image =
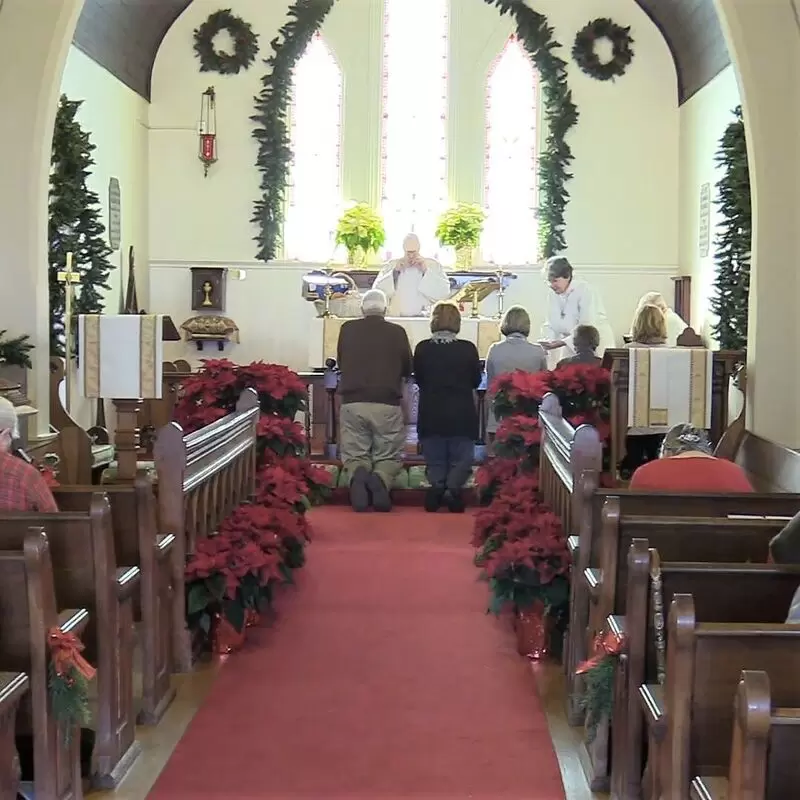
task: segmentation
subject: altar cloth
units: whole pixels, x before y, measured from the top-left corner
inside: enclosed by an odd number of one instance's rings
[[[310,332],[308,356],[310,369],[322,368],[328,358],[336,359],[338,338],[341,327],[349,319],[333,317],[321,318],[313,319]],[[477,347],[480,357],[485,359],[491,345],[500,340],[499,319],[484,317],[473,318],[466,316],[462,317],[460,338],[473,342]],[[419,342],[431,336],[429,317],[387,317],[388,321],[401,325],[407,332],[412,351]]]

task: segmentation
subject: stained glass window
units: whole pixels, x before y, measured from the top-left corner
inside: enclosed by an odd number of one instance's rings
[[[503,265],[519,265],[536,262],[538,246],[536,211],[538,190],[537,181],[537,75],[529,55],[516,37],[511,37],[490,70],[487,83],[486,118],[485,201],[487,215],[482,244],[483,255],[486,260]]]
[[[438,217],[447,205],[447,152],[448,36],[449,14],[448,0],[385,0],[385,27],[383,81],[382,206],[387,232],[387,251],[394,257],[400,256],[404,235],[412,231],[419,235],[425,254],[434,255],[438,249],[434,233]]]
[[[335,228],[342,209],[341,178],[342,73],[337,61],[320,35],[315,35],[295,67],[292,104],[290,109],[291,141],[293,156],[287,193],[288,204],[284,229],[284,250],[286,258],[325,263],[333,257]]]

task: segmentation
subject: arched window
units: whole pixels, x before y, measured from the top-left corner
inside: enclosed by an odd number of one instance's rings
[[[434,233],[438,217],[447,205],[447,143],[448,0],[385,0],[385,24],[383,94],[382,210],[387,232],[387,249],[395,258],[401,253],[403,236],[410,231],[417,233],[427,254],[433,254],[438,247]]]
[[[319,34],[312,38],[305,53],[297,62],[294,73],[290,136],[293,155],[287,192],[288,205],[284,229],[284,252],[286,258],[317,262],[327,262],[333,257],[335,229],[342,208],[341,187],[341,163],[342,74],[337,61]]]
[[[485,195],[487,217],[483,239],[483,255],[486,260],[503,265],[518,265],[536,262],[538,257],[538,238],[536,212],[538,188],[537,183],[537,76],[530,57],[516,37],[512,36],[490,70],[487,83],[486,122]]]

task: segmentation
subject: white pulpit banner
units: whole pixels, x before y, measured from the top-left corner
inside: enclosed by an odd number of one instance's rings
[[[133,399],[162,398],[163,365],[163,315],[80,315],[78,319],[79,349],[78,389],[81,396],[89,398]]]

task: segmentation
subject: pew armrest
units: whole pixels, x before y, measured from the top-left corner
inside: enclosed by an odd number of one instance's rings
[[[691,800],[725,800],[728,796],[728,779],[723,777],[695,777],[691,785],[690,796]]]
[[[123,567],[116,570],[116,579],[117,591],[119,599],[124,600],[131,596],[134,590],[139,584],[141,574],[139,567]]]
[[[164,560],[171,552],[176,540],[174,534],[157,535],[155,546],[155,552],[157,560]]]
[[[89,622],[89,614],[86,609],[67,609],[58,613],[58,625],[62,633],[72,633],[79,637],[82,635]]]
[[[583,575],[584,581],[588,588],[591,596],[596,597],[598,596],[602,585],[603,577],[602,570],[598,568],[586,568]]]
[[[29,681],[28,676],[24,673],[0,672],[0,709],[4,714],[6,709],[10,709],[16,705],[29,687]]]
[[[626,616],[622,615],[609,615],[606,622],[606,625],[609,631],[619,637],[623,637],[627,635],[626,626]]]
[[[664,697],[663,686],[649,684],[640,686],[638,691],[641,705],[647,728],[657,741],[661,741],[667,729],[666,710],[664,704]]]
[[[568,549],[572,558],[573,563],[577,562],[577,558],[579,550],[579,544],[580,540],[578,535],[570,535],[567,540]]]

